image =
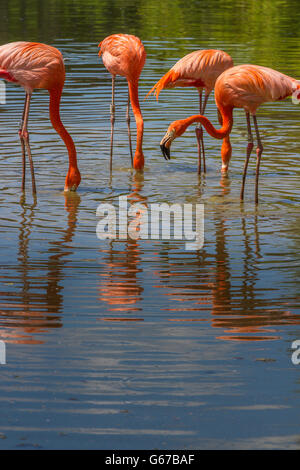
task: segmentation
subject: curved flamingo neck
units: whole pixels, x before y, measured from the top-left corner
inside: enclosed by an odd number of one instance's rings
[[[65,189],[73,188],[74,186],[78,186],[80,182],[80,175],[77,164],[77,155],[75,146],[72,138],[65,128],[61,120],[60,115],[60,103],[62,92],[63,87],[61,86],[50,89],[49,88],[50,100],[49,110],[50,114],[50,119],[53,127],[60,136],[64,142],[67,148],[69,156],[69,169],[68,174],[66,180],[66,185]]]
[[[233,123],[233,107],[225,107],[223,108],[219,108],[222,118],[222,122],[223,122],[222,126],[219,130],[215,128],[209,120],[205,116],[199,115],[195,115],[188,118],[184,120],[184,127],[185,129],[195,122],[201,123],[205,128],[208,133],[213,137],[219,139],[223,139],[229,135],[231,131]]]
[[[50,98],[50,104],[49,108],[50,114],[50,119],[53,127],[60,136],[64,142],[68,150],[70,160],[76,164],[77,164],[76,153],[76,149],[73,141],[70,135],[65,128],[61,120],[60,115],[60,103],[62,92],[62,88],[56,88],[49,90]]]
[[[136,149],[134,159],[134,168],[138,169],[142,169],[144,165],[144,157],[142,148],[143,140],[143,136],[144,124],[139,102],[138,91],[138,79],[136,80],[129,80],[128,82],[129,88],[129,92],[130,100],[135,119],[137,128]]]

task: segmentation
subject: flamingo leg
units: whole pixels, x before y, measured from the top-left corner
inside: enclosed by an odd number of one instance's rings
[[[113,74],[112,79],[112,100],[110,108],[111,122],[111,137],[110,156],[110,172],[112,172],[112,166],[113,146],[113,136],[114,132],[115,114],[115,77]]]
[[[254,124],[257,140],[257,146],[258,144],[256,151],[257,155],[256,172],[255,191],[255,203],[258,204],[258,191],[259,171],[262,153],[263,149],[263,146],[260,137],[256,116],[254,114],[253,117]]]
[[[203,136],[203,129],[201,124],[199,124],[196,128],[195,130],[197,139],[198,147],[198,174],[202,173],[201,172],[201,153],[202,151],[203,159],[203,169],[204,173],[206,172],[205,151]],[[204,102],[202,104],[202,89],[198,89],[199,95],[199,103],[200,115],[204,115],[207,102],[209,96],[209,92],[205,94]]]
[[[198,124],[195,129],[196,136],[197,140],[198,150],[198,175],[201,174],[201,151],[202,147],[201,138],[201,130],[203,134],[203,132],[201,126],[201,124]],[[202,115],[202,88],[200,89],[198,89],[199,97],[199,107],[200,115]]]
[[[36,187],[34,171],[34,167],[32,157],[31,150],[29,142],[28,123],[29,114],[30,106],[31,95],[30,93],[26,93],[26,97],[24,110],[22,126],[20,134],[21,143],[23,139],[23,144],[25,144],[25,146],[29,160],[31,172],[32,182],[32,191],[35,196],[36,192]],[[23,169],[25,166],[24,161],[23,163]],[[24,184],[25,182],[25,176],[24,178]]]
[[[23,113],[22,118],[20,125],[19,132],[18,131],[21,144],[22,152],[22,192],[26,191],[25,190],[26,167],[26,159],[25,146],[24,139],[22,135],[22,129],[24,121],[25,116],[25,112],[27,96],[26,96]]]
[[[202,126],[200,127],[201,133],[201,140],[202,146],[203,164],[203,170],[205,174],[206,172],[206,167],[205,152],[203,136],[203,131]],[[202,115],[204,115],[208,99],[209,95],[210,94],[205,94],[205,97],[202,109]]]
[[[253,143],[253,137],[251,127],[250,116],[249,112],[246,112],[247,127],[248,135],[248,141],[246,158],[244,166],[243,177],[241,190],[240,195],[240,199],[243,200],[244,198],[244,190],[246,177],[249,160],[254,144]]]
[[[130,99],[129,90],[128,93],[128,98],[127,107],[126,118],[128,129],[128,134],[130,151],[131,161],[131,165],[133,168],[133,155],[131,138],[130,123]]]

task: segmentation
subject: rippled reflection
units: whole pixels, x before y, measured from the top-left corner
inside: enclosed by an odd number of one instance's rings
[[[299,324],[300,319],[298,314],[293,314],[286,308],[288,302],[268,298],[264,300],[262,296],[264,289],[259,287],[260,265],[261,255],[259,237],[259,225],[257,213],[249,221],[242,208],[240,215],[241,226],[239,260],[239,277],[234,276],[233,261],[230,251],[231,242],[228,227],[231,221],[217,210],[214,219],[214,253],[204,252],[192,257],[179,258],[172,262],[170,246],[166,245],[166,250],[161,251],[161,263],[162,268],[159,273],[161,283],[155,287],[164,289],[164,295],[168,296],[175,306],[166,310],[181,313],[192,311],[193,317],[184,316],[175,320],[180,321],[189,321],[206,320],[208,313],[211,317],[212,327],[224,329],[224,334],[216,337],[225,340],[241,340],[251,341],[256,340],[279,339],[278,334],[274,335],[276,325]]]
[[[101,276],[103,280],[100,285],[100,300],[108,304],[108,311],[121,312],[125,312],[129,313],[143,310],[139,303],[142,299],[143,288],[139,276],[143,274],[142,264],[142,255],[138,240],[133,240],[129,237],[126,242],[116,241],[110,241],[108,250],[104,251],[103,261],[105,264],[105,268]],[[130,205],[139,202],[146,203],[147,198],[140,194],[143,187],[144,177],[142,173],[137,172],[133,175],[132,190],[127,197]],[[118,320],[133,320],[133,318],[125,317]],[[111,320],[116,320],[116,318],[111,318]]]
[[[163,90],[158,101],[144,98],[152,86],[181,57],[198,48],[220,48],[231,54],[236,64],[254,63],[274,68],[300,79],[299,30],[300,12],[297,1],[265,0],[258,3],[240,0],[210,2],[167,0],[159,5],[157,1],[56,0],[0,1],[0,44],[22,39],[46,42],[60,49],[65,57],[66,78],[60,114],[76,145],[82,181],[77,194],[62,193],[68,162],[65,146],[52,128],[48,113],[48,93],[39,89],[33,95],[29,126],[38,195],[35,201],[28,190],[26,198],[21,198],[21,156],[18,133],[25,92],[12,84],[7,85],[7,104],[0,106],[0,336],[7,343],[7,366],[0,366],[1,448],[33,447],[58,448],[243,448],[299,448],[298,398],[299,392],[299,369],[291,363],[290,343],[299,337],[299,195],[299,108],[287,100],[261,106],[258,117],[264,145],[260,179],[260,204],[254,208],[255,153],[249,164],[244,205],[239,199],[247,141],[244,111],[235,110],[231,136],[232,158],[228,176],[221,176],[220,142],[205,135],[207,174],[197,176],[197,152],[193,127],[173,144],[171,162],[164,162],[158,145],[170,122],[197,113],[198,101],[196,90]],[[97,205],[108,202],[117,206],[119,196],[128,196],[128,205],[160,203],[205,204],[205,241],[202,251],[186,251],[184,240],[97,240]],[[147,60],[139,81],[139,94],[145,125],[144,143],[145,171],[141,174],[130,171],[126,120],[127,80],[118,77],[113,172],[109,173],[111,78],[99,60],[97,47],[102,38],[119,31],[138,35],[146,46]],[[207,117],[218,127],[214,98],[208,101]],[[135,128],[131,127],[134,147]]]
[[[12,269],[13,273],[9,272],[6,276],[1,276],[0,307],[0,314],[1,336],[9,341],[25,343],[40,343],[38,333],[43,332],[50,328],[60,328],[62,324],[63,287],[60,282],[64,276],[65,257],[72,255],[72,250],[69,246],[72,240],[76,226],[77,212],[80,201],[80,196],[76,194],[65,194],[65,208],[68,214],[67,227],[58,239],[50,242],[46,254],[48,260],[35,261],[30,249],[30,245],[35,217],[36,199],[31,203],[27,203],[24,195],[20,200],[19,237],[17,263]],[[11,287],[7,292],[5,286]]]

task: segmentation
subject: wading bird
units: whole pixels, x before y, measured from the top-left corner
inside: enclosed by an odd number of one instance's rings
[[[210,135],[218,139],[223,139],[228,137],[231,131],[233,123],[233,108],[244,108],[247,120],[248,139],[247,154],[244,167],[242,186],[240,196],[242,201],[244,197],[244,188],[248,164],[251,152],[254,146],[250,120],[250,114],[252,114],[257,141],[257,155],[256,172],[255,195],[255,202],[258,203],[258,186],[260,162],[263,149],[256,118],[256,110],[262,103],[267,102],[279,101],[295,93],[297,98],[300,99],[300,82],[290,77],[270,68],[253,65],[236,66],[226,71],[217,79],[215,87],[215,99],[220,115],[221,128],[218,131],[207,118],[201,115],[195,115],[185,119],[172,122],[160,144],[165,159],[170,159],[170,145],[175,138],[183,134],[190,125],[196,122],[202,124]],[[229,160],[231,155],[231,151],[222,153],[222,168],[227,171]]]
[[[112,76],[112,101],[110,110],[111,118],[111,136],[110,159],[110,172],[112,169],[113,140],[115,117],[115,78],[117,74],[126,77],[128,84],[128,98],[126,120],[127,120],[129,143],[131,158],[131,164],[135,169],[140,170],[144,168],[144,157],[142,149],[144,123],[139,103],[138,92],[138,84],[140,75],[145,63],[146,57],[146,53],[143,45],[140,39],[135,36],[126,34],[114,34],[105,38],[99,45],[100,50],[98,55],[102,57],[103,64]],[[137,132],[136,151],[133,159],[132,151],[130,125],[130,117],[129,112],[130,102],[135,117]]]
[[[62,54],[55,48],[45,44],[30,42],[15,42],[0,46],[0,78],[19,85],[25,89],[26,95],[25,104],[19,134],[22,150],[23,173],[22,174],[22,189],[24,192],[25,186],[26,150],[28,155],[31,170],[32,182],[32,188],[34,195],[36,192],[36,188],[33,163],[29,141],[28,124],[29,113],[31,97],[34,89],[40,88],[48,90],[50,97],[50,105],[49,109],[51,122],[54,128],[64,142],[67,148],[69,156],[69,168],[65,182],[65,191],[70,190],[75,190],[80,183],[81,177],[78,169],[76,151],[74,142],[62,123],[60,117],[60,102],[65,79],[65,69]]]
[[[153,87],[146,96],[154,92],[157,99],[161,91],[166,88],[183,87],[196,87],[199,94],[199,100],[200,114],[204,115],[208,98],[215,85],[217,79],[224,71],[233,66],[233,60],[226,52],[219,50],[198,50],[188,54],[179,60]],[[201,124],[195,129],[198,146],[198,175],[201,171],[201,149],[203,157],[203,170],[206,171],[205,154],[203,138],[203,132]],[[206,95],[202,104],[202,94],[204,88]]]

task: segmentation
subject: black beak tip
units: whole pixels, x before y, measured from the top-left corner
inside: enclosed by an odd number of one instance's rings
[[[170,149],[168,148],[163,144],[160,145],[162,153],[166,161],[170,160],[171,156],[170,158]]]

